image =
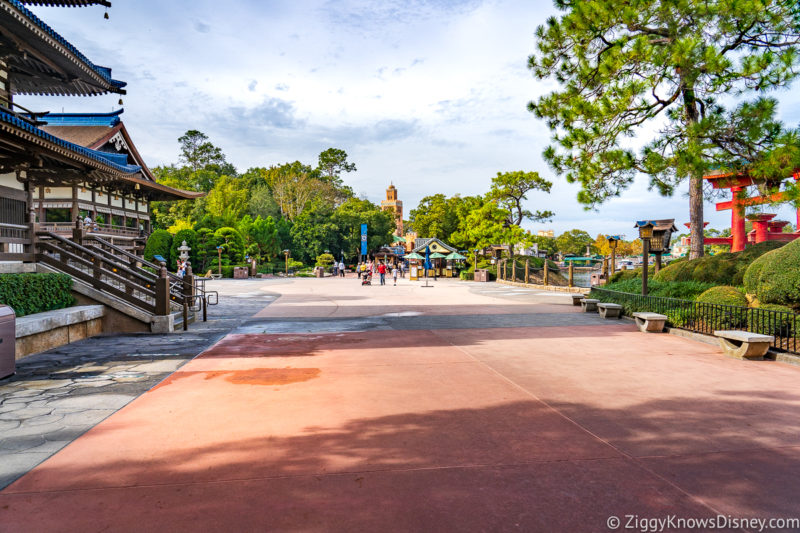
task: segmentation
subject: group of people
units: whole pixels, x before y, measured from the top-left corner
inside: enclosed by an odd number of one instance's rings
[[[359,262],[356,269],[358,278],[367,277],[371,278],[375,274],[379,274],[380,278],[380,285],[386,285],[386,274],[391,272],[394,284],[396,286],[398,277],[404,277],[404,268],[402,263],[393,265],[390,270],[389,266],[384,262],[369,261],[365,262]]]
[[[332,272],[334,277],[337,276],[344,277],[345,275],[345,266],[343,260],[340,260],[338,263],[334,261],[333,265],[332,266]]]
[[[183,261],[181,259],[177,259],[177,268],[176,273],[178,277],[182,278],[186,275],[187,267],[189,267],[189,260]]]

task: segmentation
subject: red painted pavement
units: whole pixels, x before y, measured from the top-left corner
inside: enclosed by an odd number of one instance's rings
[[[640,333],[626,322],[611,325],[300,334],[231,335],[0,493],[0,531],[495,531],[606,531],[606,519],[613,515],[709,517],[719,514],[773,517],[800,516],[796,496],[800,474],[800,397],[797,368],[777,363],[726,359],[715,347],[672,336]],[[266,307],[269,315],[302,313],[300,297]],[[454,287],[450,292],[474,311],[490,300]],[[351,307],[332,290],[327,307]],[[408,305],[439,308],[436,303],[406,301]],[[576,312],[570,305],[546,305],[551,309]],[[300,292],[305,285],[299,283],[280,290]],[[520,309],[531,304],[501,304]],[[371,313],[383,311],[374,301]]]

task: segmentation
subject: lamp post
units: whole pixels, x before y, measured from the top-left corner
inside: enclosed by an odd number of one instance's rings
[[[288,259],[290,251],[288,249],[284,249],[283,252],[285,256],[285,274],[287,278],[288,276]]]
[[[621,237],[618,234],[613,236],[608,236],[607,239],[609,244],[610,250],[610,268],[609,277],[614,275],[616,271],[616,249],[619,241]]]
[[[639,231],[639,236],[642,241],[643,247],[643,259],[642,282],[642,295],[645,296],[648,294],[648,276],[650,245],[650,240],[652,239],[653,235],[654,224],[650,221],[637,221],[635,227],[637,227]]]
[[[221,277],[222,276],[221,263],[222,247],[221,246],[217,246],[218,256],[218,273]]]

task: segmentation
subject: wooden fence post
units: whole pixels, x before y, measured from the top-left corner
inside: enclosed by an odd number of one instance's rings
[[[529,284],[529,275],[530,259],[526,259],[525,264],[525,273],[524,280],[525,284]]]
[[[549,274],[548,261],[546,257],[544,260],[543,281],[545,286],[549,286]]]
[[[166,267],[162,265],[159,271],[159,276],[155,283],[156,300],[155,307],[155,314],[159,316],[165,316],[170,314],[169,282],[167,275],[167,271]]]
[[[574,285],[574,263],[570,261],[569,266],[568,275],[568,279],[569,287],[573,287]]]

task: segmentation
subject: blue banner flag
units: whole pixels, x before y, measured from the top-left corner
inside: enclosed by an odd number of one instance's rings
[[[367,255],[367,224],[361,224],[361,255],[363,256]]]

